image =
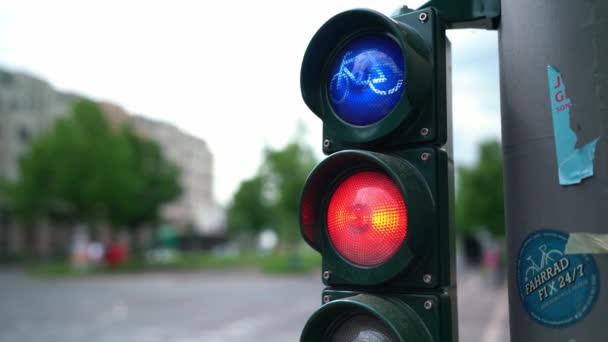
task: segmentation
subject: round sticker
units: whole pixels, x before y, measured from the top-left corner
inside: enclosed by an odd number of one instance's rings
[[[520,248],[517,261],[517,281],[520,298],[525,309],[535,321],[547,327],[560,328],[574,324],[590,312],[598,296],[599,282],[597,266],[592,256],[588,254],[564,254],[565,248],[569,235],[560,231],[550,230],[539,230],[529,235]]]

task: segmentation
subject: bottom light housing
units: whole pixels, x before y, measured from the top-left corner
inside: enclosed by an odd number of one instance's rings
[[[371,294],[327,289],[323,293],[324,300],[329,302],[320,307],[309,319],[302,332],[300,341],[337,342],[371,341],[394,342],[428,342],[457,341],[457,325],[451,318],[456,306],[451,302],[456,300],[454,295],[448,293],[436,294]]]

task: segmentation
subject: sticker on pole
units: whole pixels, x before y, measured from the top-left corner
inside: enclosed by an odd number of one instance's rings
[[[559,184],[564,185],[578,184],[584,179],[593,176],[594,172],[594,167],[593,162],[595,155],[596,145],[600,137],[598,137],[580,148],[576,148],[577,140],[577,135],[570,127],[570,111],[573,106],[572,102],[568,96],[566,86],[560,71],[556,68],[549,65],[547,69],[548,75],[549,89],[552,111],[558,170]]]
[[[545,326],[553,328],[560,328],[572,325],[587,315],[593,307],[598,296],[599,286],[599,279],[597,267],[592,254],[566,254],[565,249],[570,235],[559,231],[551,230],[540,230],[530,234],[520,248],[517,261],[517,281],[520,298],[525,309],[535,321]]]

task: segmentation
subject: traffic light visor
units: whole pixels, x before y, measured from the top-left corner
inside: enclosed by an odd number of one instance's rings
[[[407,213],[404,199],[396,183],[384,173],[376,171],[365,171],[352,174],[341,183],[337,187],[330,199],[327,212],[327,226],[329,238],[339,254],[354,265],[369,267],[380,265],[392,257],[401,246],[406,236],[407,228]]]
[[[334,111],[341,119],[350,124],[360,126],[373,124],[383,119],[394,109],[403,94],[405,86],[405,65],[402,51],[395,39],[386,34],[360,35],[347,43],[335,57],[327,84],[329,101]]]

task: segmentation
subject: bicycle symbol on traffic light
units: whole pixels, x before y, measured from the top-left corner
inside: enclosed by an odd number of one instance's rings
[[[396,64],[393,59],[381,52],[376,50],[370,50],[359,53],[352,58],[353,52],[349,51],[344,54],[337,73],[334,74],[329,85],[330,90],[329,95],[331,99],[335,104],[339,104],[345,101],[352,90],[364,91],[367,88],[377,95],[384,96],[393,94],[399,91],[403,84],[403,72]]]

